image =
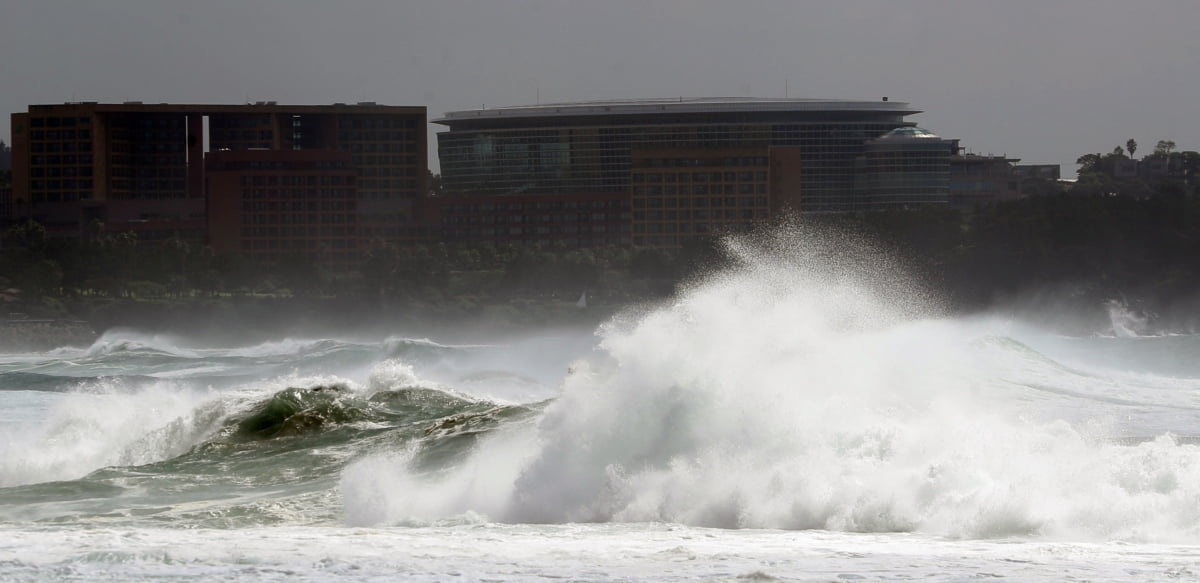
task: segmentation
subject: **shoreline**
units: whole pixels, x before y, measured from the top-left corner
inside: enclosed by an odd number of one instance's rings
[[[162,299],[114,298],[72,298],[39,305],[9,305],[9,317],[0,320],[0,351],[42,351],[67,346],[88,347],[110,330],[127,329],[143,333],[179,335],[200,343],[259,342],[286,337],[381,337],[396,334],[454,339],[459,336],[500,337],[537,330],[596,328],[618,315],[649,310],[672,300],[673,294],[653,297],[627,297],[593,303],[581,309],[570,299],[516,297],[504,298],[456,298],[431,301],[372,299],[352,297],[239,296]],[[967,318],[991,315],[1038,323],[1066,335],[1084,336],[1112,333],[1122,320],[1136,336],[1195,332],[1200,326],[1200,300],[1156,304],[1132,299],[1126,302],[1089,297],[1066,297],[1054,292],[998,299],[984,307],[964,308],[943,304],[926,315],[932,318]]]

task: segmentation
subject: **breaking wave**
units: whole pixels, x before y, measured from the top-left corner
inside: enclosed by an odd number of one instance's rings
[[[938,302],[905,276],[901,268],[859,241],[792,230],[765,239],[733,241],[731,249],[739,265],[695,283],[667,306],[615,320],[601,330],[604,357],[578,363],[563,381],[563,391],[535,424],[515,424],[493,433],[462,464],[433,473],[419,471],[407,446],[357,460],[343,474],[341,490],[350,523],[425,523],[477,516],[508,522],[661,521],[724,528],[826,529],[862,532],[915,531],[962,537],[1055,536],[1164,540],[1200,538],[1200,449],[1176,434],[1198,428],[1194,382],[1105,372],[1097,374],[1060,363],[1017,337],[1054,349],[1051,337],[1002,319],[938,319]]]
[[[1101,335],[1069,339],[1000,317],[944,317],[937,299],[906,275],[901,263],[851,238],[792,228],[768,237],[730,241],[734,266],[694,282],[667,303],[618,316],[593,334],[545,333],[484,344],[445,344],[426,339],[291,339],[240,347],[195,347],[179,339],[118,330],[87,347],[11,356],[0,367],[0,521],[124,521],[192,527],[323,524],[663,522],[722,528],[823,529],[856,532],[915,532],[954,537],[1033,537],[1195,542],[1200,539],[1200,365],[1195,363],[1200,337]]]

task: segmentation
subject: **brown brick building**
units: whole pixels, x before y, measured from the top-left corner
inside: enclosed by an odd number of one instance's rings
[[[641,246],[676,246],[714,233],[749,231],[753,225],[787,209],[798,210],[800,191],[800,152],[797,147],[764,147],[734,148],[634,148],[632,152],[631,187],[633,244]]]
[[[139,231],[147,238],[181,237],[202,241],[212,234],[240,233],[234,247],[242,247],[241,227],[212,222],[236,220],[223,205],[218,217],[206,217],[205,153],[258,152],[318,151],[315,157],[253,154],[249,158],[227,157],[215,183],[225,189],[231,176],[258,176],[230,169],[239,164],[251,164],[257,155],[260,163],[280,164],[262,178],[281,180],[290,166],[307,174],[315,160],[348,165],[336,171],[354,177],[353,240],[361,241],[376,237],[402,241],[425,236],[414,202],[427,191],[426,108],[383,106],[372,103],[321,105],[279,105],[273,102],[239,105],[100,103],[86,102],[30,106],[28,112],[13,114],[13,174],[12,219],[34,219],[44,224],[52,235],[79,238],[98,225],[109,231]],[[312,247],[349,239],[327,239],[318,234]],[[228,248],[230,239],[214,243]],[[259,239],[248,239],[252,251]],[[299,246],[292,237],[287,245]]]
[[[209,245],[217,252],[235,252],[257,260],[278,261],[291,253],[313,257],[327,264],[351,263],[356,261],[360,244],[357,183],[358,177],[349,152],[338,150],[229,150],[209,153],[206,160],[208,237]]]

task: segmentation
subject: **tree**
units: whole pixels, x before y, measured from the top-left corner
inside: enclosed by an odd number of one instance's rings
[[[5,245],[21,249],[28,253],[41,253],[44,249],[46,242],[46,231],[45,227],[33,220],[29,220],[24,223],[11,226],[4,232],[3,241]]]
[[[1081,176],[1087,173],[1096,172],[1101,159],[1101,154],[1086,154],[1077,158],[1076,162],[1080,167],[1077,172]]]
[[[1154,154],[1155,157],[1168,157],[1175,148],[1176,146],[1175,142],[1170,140],[1161,140],[1156,143]]]
[[[1131,138],[1131,139],[1127,140],[1126,145],[1126,149],[1128,152],[1131,159],[1134,157],[1138,145],[1135,140]]]
[[[288,252],[282,255],[273,267],[275,272],[291,292],[295,296],[311,297],[319,293],[325,284],[325,275],[321,270],[313,257],[301,251],[297,250]]]

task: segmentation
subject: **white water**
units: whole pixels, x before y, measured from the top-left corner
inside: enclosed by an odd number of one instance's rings
[[[14,558],[0,563],[0,568],[12,581],[278,581],[287,583],[337,581],[611,581],[644,582],[701,581],[971,581],[1003,578],[1025,582],[1098,581],[1193,581],[1198,579],[1194,547],[1144,544],[1136,545],[1088,544],[1022,540],[960,541],[910,534],[852,534],[818,531],[718,530],[656,524],[556,525],[547,526],[483,524],[479,525],[387,529],[286,527],[230,531],[149,529],[133,531],[98,529],[73,531],[0,528],[0,551]]]
[[[78,478],[93,470],[107,466],[139,465],[177,456],[212,431],[222,413],[216,404],[206,405],[213,398],[206,393],[184,390],[166,383],[142,390],[124,391],[108,380],[84,384],[85,390],[66,396],[42,393],[19,393],[10,397],[9,410],[23,410],[24,415],[15,415],[6,423],[0,424],[0,487]]]
[[[770,241],[740,243],[744,267],[697,284],[668,306],[615,319],[595,337],[563,335],[457,351],[430,341],[426,347],[449,352],[420,362],[386,358],[315,380],[345,383],[365,393],[399,385],[437,386],[468,397],[517,403],[556,397],[540,417],[511,423],[487,434],[464,461],[432,471],[414,467],[412,442],[363,453],[345,467],[329,496],[341,510],[337,521],[221,530],[183,530],[160,523],[106,527],[103,521],[0,524],[0,576],[20,580],[449,580],[883,580],[961,580],[1002,576],[1023,581],[1123,581],[1196,580],[1194,558],[1200,539],[1200,450],[1191,438],[1200,434],[1200,338],[1139,338],[1126,318],[1094,338],[1065,338],[1001,316],[949,319],[893,266],[843,240],[825,242],[786,235]],[[300,382],[277,368],[348,344],[297,340],[225,349],[190,349],[183,340],[115,337],[85,351],[58,354],[64,360],[150,348],[197,361],[151,371],[160,378],[199,366],[258,368],[211,358],[271,359],[263,379],[231,387],[179,389],[170,379],[136,391],[81,391],[19,402],[16,391],[0,395],[8,407],[21,407],[31,418],[0,453],[0,484],[74,477],[103,466],[166,459],[198,442],[209,426],[189,420],[223,402],[222,416],[248,400]],[[134,420],[151,411],[190,431],[153,440],[136,460],[114,455],[159,429]],[[63,370],[63,361],[40,362],[23,354],[2,370]],[[93,444],[47,440],[54,431],[91,431]],[[387,355],[397,340],[378,343]]]
[[[810,258],[836,252],[820,242],[801,240],[782,245],[741,248],[746,268],[696,286],[671,306],[604,330],[602,345],[612,360],[593,370],[583,365],[564,381],[564,391],[536,427],[519,427],[483,446],[473,463],[425,482],[407,472],[401,459],[363,460],[346,472],[342,487],[349,521],[372,524],[445,519],[475,513],[506,522],[665,522],[721,528],[822,529],[853,532],[916,532],[960,538],[1032,536],[1056,539],[1196,542],[1200,534],[1200,451],[1165,434],[1137,446],[1116,445],[1114,438],[1157,435],[1161,424],[1129,425],[1134,417],[1171,417],[1196,430],[1200,401],[1194,383],[1151,378],[1139,384],[1118,376],[1095,378],[1063,367],[1007,338],[1028,331],[998,320],[947,321],[913,318],[930,309],[901,277],[881,266],[871,273],[848,268],[845,261],[812,262]]]

